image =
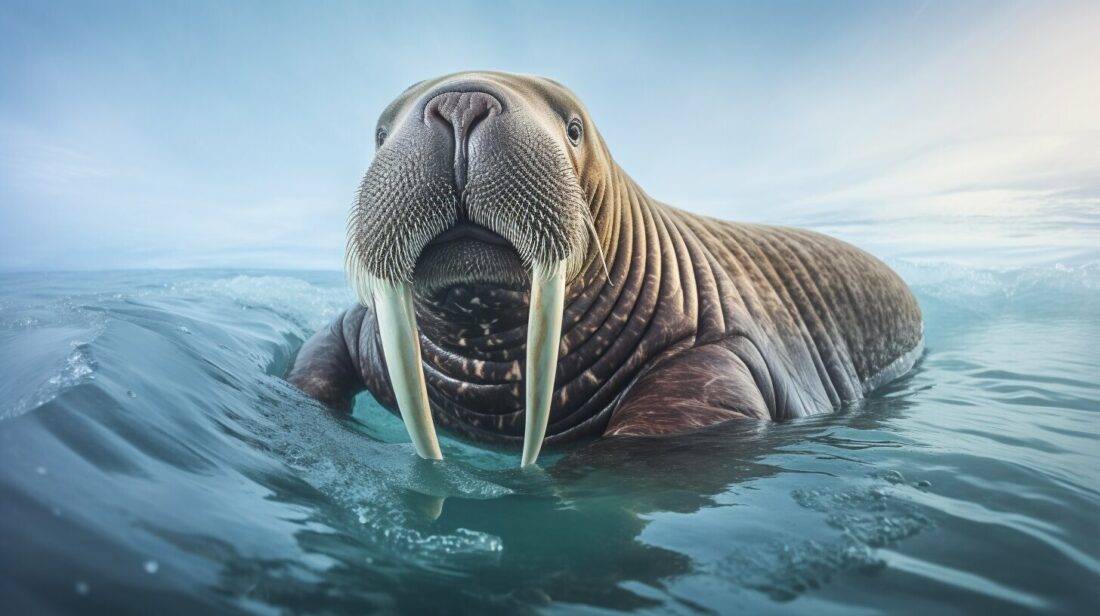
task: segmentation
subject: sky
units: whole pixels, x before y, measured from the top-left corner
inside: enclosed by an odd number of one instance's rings
[[[371,161],[375,118],[392,98],[416,81],[459,70],[487,69],[548,75],[568,86],[584,101],[618,163],[654,197],[685,209],[727,219],[815,226],[882,253],[928,259],[991,249],[1056,261],[1096,257],[1087,247],[1100,241],[1100,2],[552,2],[84,2],[5,1],[0,16],[0,270],[214,267],[340,269],[345,222],[359,180]]]

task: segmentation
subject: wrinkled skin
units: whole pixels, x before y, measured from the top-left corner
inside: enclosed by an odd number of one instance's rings
[[[651,199],[615,164],[586,111],[569,91],[549,79],[494,73],[463,73],[415,84],[388,107],[378,122],[379,150],[365,178],[349,223],[349,272],[413,284],[428,393],[436,426],[475,441],[520,444],[523,436],[523,398],[529,267],[533,260],[565,259],[568,265],[565,307],[547,445],[596,436],[681,434],[733,419],[779,420],[833,410],[908,370],[921,352],[922,320],[917,302],[900,278],[879,260],[846,243],[806,230],[727,222],[690,214]],[[356,306],[304,344],[287,378],[302,390],[335,409],[349,409],[354,395],[366,388],[385,407],[396,410],[371,307]],[[454,233],[455,228],[472,228],[476,233]]]

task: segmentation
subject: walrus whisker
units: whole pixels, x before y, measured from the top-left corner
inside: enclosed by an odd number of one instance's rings
[[[614,286],[610,278],[610,275],[605,256],[600,239],[595,228],[591,212],[586,210],[586,214],[583,218],[586,227],[591,235],[598,256],[599,256],[603,271],[605,275],[605,279],[608,285]]]

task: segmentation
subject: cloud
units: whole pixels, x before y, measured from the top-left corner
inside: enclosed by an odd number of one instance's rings
[[[443,6],[326,5],[325,10],[282,5],[273,7],[187,6],[137,10],[74,5],[63,11],[22,6],[0,25],[0,268],[41,269],[186,266],[341,267],[345,213],[369,159],[373,118],[396,93],[419,79],[470,67],[546,73],[569,84],[586,102],[617,159],[651,194],[683,208],[725,218],[816,225],[848,221],[835,231],[883,254],[959,254],[986,241],[1003,247],[1020,236],[1012,225],[1000,230],[990,221],[1055,220],[1069,210],[1081,226],[1071,250],[1062,237],[1031,237],[1027,242],[1051,241],[1053,255],[1088,255],[1089,211],[1100,191],[1100,80],[1095,79],[1100,13],[1095,3],[868,5],[747,5],[705,2],[688,11],[669,5],[618,5],[574,6],[527,3],[501,4],[490,15],[473,2]]]

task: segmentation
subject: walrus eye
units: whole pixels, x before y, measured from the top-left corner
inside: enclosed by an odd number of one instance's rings
[[[376,132],[376,147],[381,147],[383,144],[387,136],[386,129],[379,127]]]
[[[567,136],[574,146],[579,145],[583,132],[581,123],[579,119],[574,118],[569,124],[567,130]]]

